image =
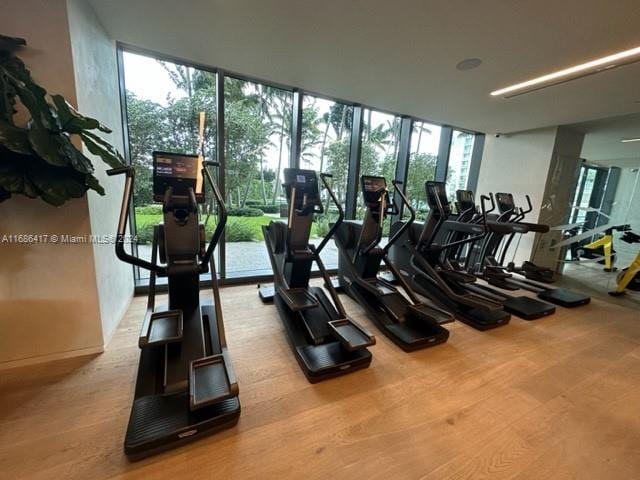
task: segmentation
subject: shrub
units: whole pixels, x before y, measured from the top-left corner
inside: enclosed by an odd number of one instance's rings
[[[265,213],[274,214],[280,213],[279,212],[279,205],[262,205],[258,207]]]
[[[143,215],[162,215],[162,205],[158,204],[151,204],[149,205],[135,207],[136,214]]]
[[[230,208],[227,212],[229,216],[248,217],[258,217],[264,215],[263,210],[256,208],[243,207],[245,208]]]
[[[137,225],[137,244],[151,244],[153,240],[153,232],[155,224],[149,223],[150,224]]]
[[[252,241],[256,240],[256,230],[248,222],[241,219],[235,219],[229,218],[225,227],[225,235],[226,241],[231,242]]]
[[[315,232],[318,237],[325,237],[329,231],[330,227],[329,223],[330,223],[327,218],[319,218],[315,223]]]

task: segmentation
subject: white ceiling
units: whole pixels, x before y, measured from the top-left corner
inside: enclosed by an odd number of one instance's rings
[[[90,0],[106,29],[116,40],[197,62],[357,102],[438,122],[492,133],[517,131],[640,112],[640,67],[638,63],[508,100],[490,97],[489,91],[588,60],[640,45],[640,6],[637,0],[439,0],[314,0]],[[460,60],[471,57],[483,59],[481,67],[464,73],[454,68]]]
[[[597,120],[570,126],[571,128],[586,133],[581,156],[587,160],[607,166],[615,166],[632,168],[640,166],[640,142],[622,143],[621,139],[640,138],[640,114],[633,114],[624,116]]]

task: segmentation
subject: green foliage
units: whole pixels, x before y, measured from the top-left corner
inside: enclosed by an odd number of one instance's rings
[[[256,208],[245,207],[243,208],[230,208],[227,212],[229,216],[248,217],[256,217],[263,216],[264,214],[263,210]]]
[[[136,216],[139,215],[162,215],[162,205],[158,204],[152,204],[139,207],[135,207],[135,212]]]
[[[225,227],[225,237],[227,242],[256,241],[258,236],[256,230],[253,225],[240,218],[229,218]]]
[[[96,130],[106,134],[112,132],[95,119],[81,115],[61,95],[51,95],[48,99],[46,90],[34,81],[29,70],[15,52],[26,45],[25,40],[0,35],[0,201],[6,200],[13,194],[20,194],[32,198],[39,198],[52,205],[59,206],[71,198],[82,197],[89,188],[104,196],[104,191],[94,174],[94,164],[72,143],[72,136],[77,135],[90,153],[97,156],[110,167],[122,166],[123,158],[106,140],[91,131]],[[14,118],[19,101],[31,116],[26,127],[15,125]]]
[[[266,214],[276,214],[280,212],[280,206],[278,205],[261,205],[257,207],[261,210]]]
[[[318,217],[314,223],[315,227],[315,232],[316,236],[321,237],[325,237],[328,233],[330,228],[330,224],[329,219],[324,216],[322,217]]]
[[[426,212],[426,202],[425,181],[435,179],[435,174],[437,162],[437,156],[424,153],[412,153],[409,164],[408,178],[405,187],[405,194],[412,205],[416,210],[417,215],[424,216],[422,212]]]

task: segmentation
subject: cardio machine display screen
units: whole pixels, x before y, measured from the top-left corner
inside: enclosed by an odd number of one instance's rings
[[[470,190],[457,190],[456,194],[458,203],[460,207],[464,210],[475,207],[475,202],[473,194]]]
[[[187,196],[191,187],[194,191],[198,202],[204,202],[202,170],[202,158],[196,155],[192,155],[158,152],[153,152],[153,186],[154,200],[158,201],[162,201],[166,190],[171,186],[173,189],[173,195],[180,196]]]
[[[368,192],[377,192],[386,188],[386,181],[384,177],[362,176],[362,183],[363,191]]]
[[[449,203],[447,196],[445,187],[443,182],[435,182],[427,181],[425,185],[427,196],[427,200],[430,207],[437,209],[439,204],[446,207]]]

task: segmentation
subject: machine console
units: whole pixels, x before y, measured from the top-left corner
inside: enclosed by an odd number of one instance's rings
[[[447,197],[446,190],[444,182],[426,181],[425,183],[425,187],[427,195],[427,202],[431,210],[439,210],[440,206],[448,213],[451,210],[449,201]]]
[[[460,213],[471,209],[475,208],[475,201],[473,193],[471,190],[457,190],[456,195],[457,202],[460,210]]]
[[[500,213],[504,213],[513,209],[515,206],[513,195],[509,193],[497,193],[495,196],[497,205]]]
[[[382,198],[384,197],[385,206],[390,207],[390,200],[387,188],[386,180],[384,177],[376,176],[361,176],[361,187],[365,204],[368,208],[375,209],[380,207]]]
[[[188,197],[190,188],[193,189],[198,203],[204,203],[204,194],[202,170],[202,157],[195,155],[161,152],[153,152],[153,191],[154,201],[159,202],[163,201],[165,192],[169,187],[173,187],[173,196],[182,197]]]
[[[299,209],[322,205],[318,182],[318,178],[316,172],[312,170],[308,170],[292,168],[284,168],[284,182],[287,198],[291,200],[291,193],[294,187],[296,191],[294,208]]]

